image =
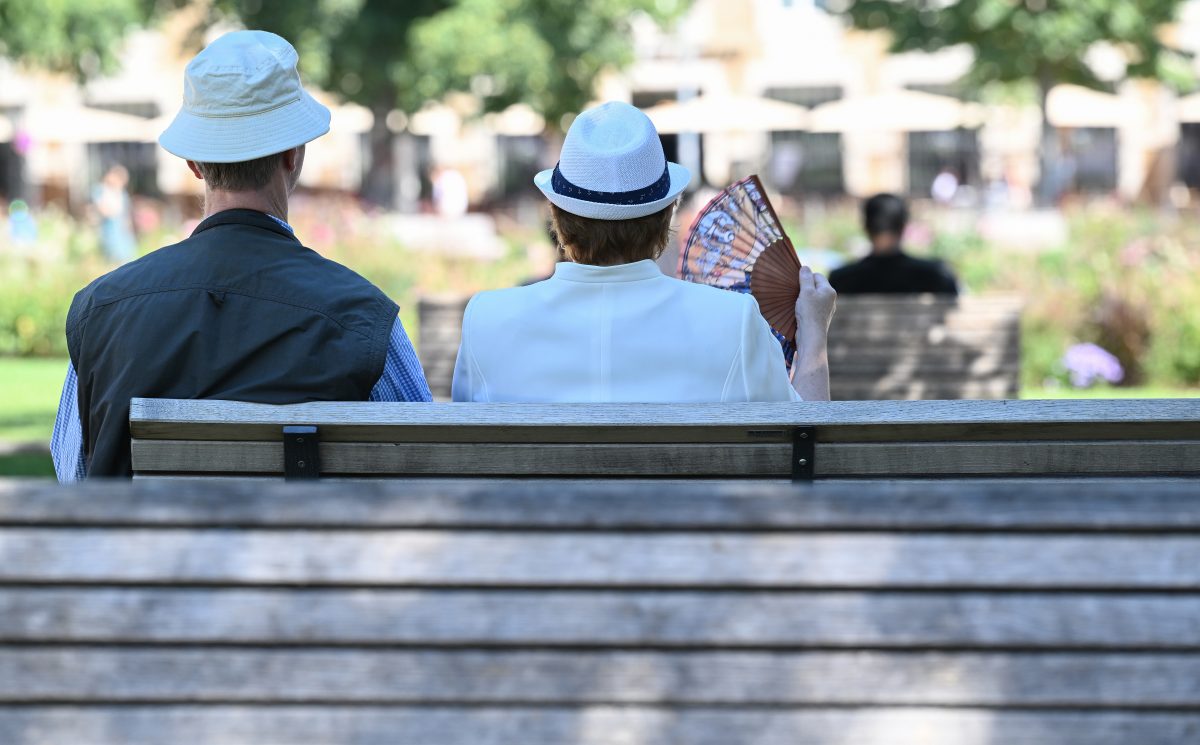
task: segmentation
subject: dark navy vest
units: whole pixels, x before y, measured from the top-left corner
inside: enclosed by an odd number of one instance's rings
[[[287,229],[263,213],[247,210],[230,210],[208,217],[187,240],[158,250],[95,280],[75,296],[66,321],[68,348],[79,379],[78,398],[89,477],[131,475],[129,407],[131,397],[234,400],[274,404],[314,401],[365,400],[381,375],[397,306],[363,277],[301,245]]]

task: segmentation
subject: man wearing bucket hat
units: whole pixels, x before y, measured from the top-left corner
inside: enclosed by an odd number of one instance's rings
[[[362,277],[302,246],[288,224],[288,201],[302,168],[306,144],[328,132],[331,113],[300,86],[295,49],[281,37],[261,31],[238,31],[221,36],[187,65],[183,107],[159,140],[163,148],[182,159],[205,186],[205,218],[188,238],[102,276],[77,294],[68,313],[66,332],[71,361],[51,444],[59,480],[70,481],[89,476],[128,476],[131,472],[129,404],[132,397],[209,398],[280,404],[320,400],[430,401],[429,390],[411,345],[397,317],[397,305]]]
[[[654,260],[668,242],[675,203],[690,179],[686,168],[666,160],[657,132],[645,114],[625,103],[607,103],[580,114],[567,132],[558,165],[533,179],[550,203],[552,231],[566,260],[558,264],[551,278],[532,285],[477,294],[466,309],[452,393],[456,401],[601,402],[694,402],[828,400],[829,392],[826,340],[836,295],[824,278],[805,268],[801,273],[802,290],[797,304],[798,350],[790,381],[781,350],[753,297],[665,277]]]

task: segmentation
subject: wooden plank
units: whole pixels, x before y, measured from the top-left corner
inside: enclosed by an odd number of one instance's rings
[[[320,445],[322,474],[546,476],[787,477],[791,472],[792,445],[704,444],[620,444],[360,443],[328,442]],[[816,443],[815,468],[817,476],[890,476],[1079,475],[1112,474],[1167,476],[1200,474],[1200,440],[1174,441],[1131,441],[967,443]],[[132,441],[133,466],[137,473],[283,473],[283,447],[281,442],[138,440]]]
[[[0,583],[162,583],[426,586],[599,586],[851,588],[1018,588],[1195,589],[1200,586],[1200,536],[973,535],[845,533],[690,533],[452,532],[436,530],[247,530],[10,528],[0,531]]]
[[[9,587],[0,593],[0,642],[162,644],[381,645],[580,647],[858,648],[1083,649],[1200,650],[1200,597],[1178,594],[1002,593],[715,591],[331,590]]]
[[[877,313],[848,315],[837,313],[830,326],[830,338],[835,340],[845,336],[870,335],[891,333],[910,334],[927,338],[937,338],[938,333],[960,331],[1002,335],[1006,332],[1015,332],[1019,327],[1019,317],[1016,313],[1003,311],[991,313],[966,313],[945,309],[931,309],[914,313],[903,311],[889,313],[883,310]]]
[[[711,427],[683,426],[531,425],[512,427],[472,424],[423,425],[389,424],[338,424],[321,426],[322,442],[514,442],[613,443],[644,442],[697,443],[753,443],[790,441],[790,428],[798,423],[777,422],[773,424]],[[849,442],[994,441],[1195,439],[1196,425],[1190,422],[1129,421],[1124,423],[1084,422],[1012,423],[1000,422],[961,423],[821,425],[816,433],[822,443]],[[142,440],[159,439],[250,441],[280,441],[282,425],[262,424],[180,424],[148,424],[141,429],[152,434]],[[965,403],[941,400],[935,401],[907,401],[902,403]],[[893,402],[871,402],[875,405],[890,406]]]
[[[345,424],[321,425],[322,442],[380,442],[601,443],[658,442],[681,443],[738,443],[789,442],[793,421],[762,425],[720,426],[630,426],[539,424],[514,427],[473,424],[422,425],[392,424]],[[820,426],[816,433],[821,443],[851,442],[996,441],[1195,439],[1196,425],[1190,422],[1131,421],[1122,423],[1090,422],[1013,423],[999,421],[972,423],[887,423]],[[138,439],[220,440],[235,441],[280,441],[282,425],[262,424],[176,423],[163,425],[147,424],[145,428],[175,433],[176,437],[151,437]],[[870,405],[890,406],[894,403],[978,404],[982,402],[934,401],[874,402]]]
[[[983,382],[966,380],[956,384],[938,384],[920,380],[896,380],[884,382],[876,378],[868,380],[852,379],[842,376],[837,383],[831,385],[831,396],[835,400],[858,401],[907,400],[995,400],[1016,398],[1019,392],[1019,377],[1015,375],[1008,378]]]
[[[0,703],[158,702],[162,703],[213,702],[438,703],[756,705],[858,705],[1167,707],[1200,708],[1200,653],[1060,653],[825,652],[563,651],[338,649],[104,648],[37,646],[0,649]]]
[[[368,432],[381,426],[424,427],[475,427],[496,430],[562,426],[667,428],[716,427],[756,429],[802,425],[836,428],[889,429],[935,425],[987,425],[991,427],[1080,423],[1100,429],[1106,425],[1122,427],[1138,422],[1200,428],[1200,399],[1012,401],[980,402],[945,401],[863,402],[846,401],[801,403],[683,404],[419,404],[358,402],[314,403],[280,406],[221,401],[192,401],[134,398],[131,404],[131,427],[136,438],[194,439],[209,429],[208,439],[234,439],[225,432],[243,431],[242,439],[276,438],[283,424],[314,424],[322,427],[323,439],[338,439],[342,426],[354,434],[346,439],[363,440]]]
[[[239,481],[216,484],[184,481],[90,482],[66,488],[45,480],[0,480],[0,525],[35,526],[44,524],[209,527],[523,528],[547,530],[718,530],[1043,531],[1200,532],[1200,503],[1196,480],[1141,479],[902,481],[820,481],[810,484],[762,481],[609,481],[417,479],[297,484]]]
[[[694,745],[825,745],[851,742],[857,745],[988,745],[999,742],[1044,745],[1179,745],[1193,741],[1200,728],[1200,714],[1193,712],[963,710],[923,707],[854,709],[818,708],[800,710],[618,706],[566,707],[343,706],[277,705],[266,707],[226,705],[184,706],[121,706],[114,707],[42,706],[0,708],[0,741],[17,745],[62,745],[70,742],[91,745],[160,745],[166,741],[197,745],[423,745],[564,745],[653,745],[661,742]]]
[[[892,384],[897,381],[922,383],[930,387],[952,387],[970,383],[978,385],[998,384],[1003,385],[1011,384],[1020,372],[1016,362],[1005,367],[987,366],[974,370],[969,370],[962,366],[934,367],[905,366],[886,363],[882,364],[842,365],[835,370],[831,369],[831,374],[841,374],[844,384],[847,378],[857,384]]]
[[[705,477],[767,475],[783,476],[790,473],[791,445],[705,444],[662,445],[656,444],[523,445],[347,443],[334,442],[320,444],[322,474],[387,473],[417,475],[577,475],[616,476],[684,475]],[[283,473],[283,443],[151,440],[132,441],[134,470],[141,473],[160,471],[175,473]]]
[[[1007,372],[1014,369],[1019,369],[1020,361],[1016,355],[1000,349],[993,353],[976,354],[965,350],[932,350],[926,354],[916,349],[897,355],[885,355],[877,352],[869,355],[857,354],[831,358],[831,370],[839,374],[863,375],[880,372],[885,373],[896,371],[921,372],[947,377],[951,373],[980,375],[997,371]]]

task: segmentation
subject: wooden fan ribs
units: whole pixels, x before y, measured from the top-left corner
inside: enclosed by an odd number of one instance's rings
[[[774,329],[790,341],[794,341],[796,330],[795,307],[800,291],[799,278],[800,263],[793,247],[785,240],[777,240],[769,245],[758,257],[750,274],[750,292],[758,302],[763,316]]]

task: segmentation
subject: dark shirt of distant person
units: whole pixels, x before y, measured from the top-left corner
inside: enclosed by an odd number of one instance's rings
[[[909,215],[907,206],[902,198],[889,194],[880,194],[867,199],[863,207],[864,228],[871,242],[871,253],[862,259],[833,271],[829,276],[829,281],[838,294],[921,294],[926,293],[957,296],[958,288],[955,276],[942,262],[910,256],[903,249],[902,242]]]

